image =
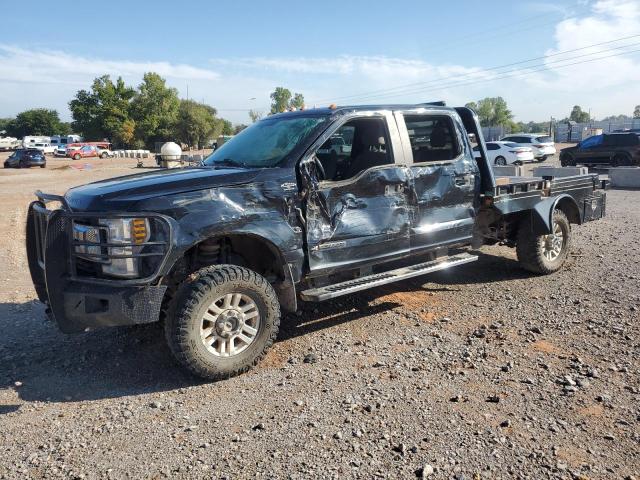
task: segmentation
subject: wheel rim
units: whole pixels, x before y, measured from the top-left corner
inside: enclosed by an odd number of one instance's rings
[[[543,238],[541,247],[543,256],[550,261],[556,260],[561,254],[564,247],[565,237],[563,230],[560,224],[554,221],[553,230],[552,234],[544,235]]]
[[[506,160],[503,158],[500,158],[496,159],[496,164],[500,166],[502,166],[506,165]]]
[[[239,293],[229,293],[219,297],[212,302],[203,316],[200,326],[200,336],[203,343],[209,352],[216,356],[223,357],[230,357],[240,354],[254,342],[257,336],[260,323],[260,317],[258,308],[254,301],[246,295]]]

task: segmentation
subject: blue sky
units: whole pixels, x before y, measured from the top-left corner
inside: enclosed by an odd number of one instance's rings
[[[14,115],[25,108],[40,107],[55,108],[68,120],[67,103],[79,88],[88,88],[93,78],[102,74],[122,75],[129,84],[137,85],[144,71],[158,71],[183,95],[212,104],[234,122],[248,122],[247,109],[267,109],[269,92],[279,85],[304,94],[309,103],[397,103],[444,99],[450,104],[461,104],[487,96],[503,95],[519,120],[541,120],[566,116],[574,103],[591,109],[596,118],[615,113],[630,113],[640,101],[640,55],[634,53],[573,66],[563,66],[580,54],[580,61],[640,49],[640,0],[573,0],[550,2],[479,1],[354,1],[293,2],[239,1],[220,4],[204,1],[168,1],[142,2],[113,0],[99,3],[66,1],[13,3],[3,7],[4,26],[0,32],[0,117]],[[547,55],[553,56],[505,70],[484,69]],[[557,53],[635,35],[639,36],[568,54]]]

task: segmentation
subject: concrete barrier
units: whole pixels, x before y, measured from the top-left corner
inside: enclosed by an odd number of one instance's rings
[[[554,177],[564,177],[580,175],[584,175],[588,174],[588,167],[546,167],[537,167],[533,169],[533,176],[538,177],[543,177],[547,176]]]
[[[616,167],[614,168],[610,168],[608,172],[612,187],[627,188],[640,188],[640,167]]]
[[[522,176],[522,166],[511,165],[503,166],[493,165],[494,176]]]

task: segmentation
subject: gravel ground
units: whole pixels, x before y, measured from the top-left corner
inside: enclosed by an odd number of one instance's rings
[[[173,361],[157,326],[111,329],[67,337],[48,323],[31,287],[23,247],[24,215],[33,190],[41,188],[59,192],[74,184],[131,172],[134,161],[90,161],[92,170],[69,170],[66,160],[42,170],[0,172],[0,322],[0,478],[352,478],[552,478],[583,479],[636,478],[640,470],[640,383],[639,379],[640,239],[640,191],[609,191],[606,219],[575,228],[573,252],[565,269],[549,277],[535,277],[518,268],[514,251],[505,247],[485,248],[479,262],[326,303],[303,305],[300,314],[284,317],[279,340],[259,367],[240,378],[206,384],[184,373]]]

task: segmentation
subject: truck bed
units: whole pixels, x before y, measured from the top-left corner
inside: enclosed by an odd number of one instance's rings
[[[584,218],[585,202],[590,202],[597,190],[605,190],[608,185],[608,180],[600,180],[598,174],[588,174],[564,177],[546,177],[499,176],[495,178],[494,205],[504,214],[514,213],[530,209],[546,198],[550,198],[566,194],[573,198],[580,209]]]

